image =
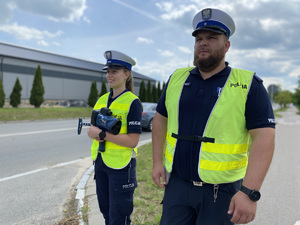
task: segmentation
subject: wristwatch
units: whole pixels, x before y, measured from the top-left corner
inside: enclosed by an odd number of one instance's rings
[[[252,201],[256,202],[260,199],[261,195],[259,191],[254,189],[249,189],[246,187],[242,185],[240,189],[240,191],[241,191],[249,196],[249,197]]]
[[[104,140],[104,139],[106,136],[106,132],[102,130],[99,134],[99,136],[100,140]]]

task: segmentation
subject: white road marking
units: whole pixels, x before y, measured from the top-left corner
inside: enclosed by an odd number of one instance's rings
[[[300,225],[300,220],[298,221],[293,225]]]
[[[25,132],[17,133],[1,134],[0,133],[0,138],[3,137],[18,136],[23,135],[27,135],[38,134],[43,133],[58,132],[72,130],[78,130],[75,128],[63,128],[59,129],[45,130],[37,131]]]
[[[8,177],[0,178],[0,182],[6,181],[17,178],[25,176],[36,173],[43,171],[49,170],[49,169],[61,167],[78,162],[79,161],[83,159],[78,159],[76,160],[75,160],[67,162],[57,164],[50,167],[46,167],[35,170],[29,171],[24,173],[13,175]]]

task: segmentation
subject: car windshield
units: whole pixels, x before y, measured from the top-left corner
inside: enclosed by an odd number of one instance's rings
[[[143,104],[143,111],[155,111],[156,109],[156,104]]]

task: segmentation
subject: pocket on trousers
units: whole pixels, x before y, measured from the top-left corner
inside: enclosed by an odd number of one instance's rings
[[[130,163],[130,166],[129,166],[121,172],[122,171],[118,171],[120,172],[117,179],[114,179],[113,187],[114,191],[119,193],[126,192],[135,191],[133,190],[137,187],[136,170],[136,165],[134,160],[134,163]]]
[[[136,180],[134,180],[132,181],[120,184],[114,184],[113,187],[114,191],[118,193],[120,193],[134,191],[134,190],[137,186],[137,184]]]

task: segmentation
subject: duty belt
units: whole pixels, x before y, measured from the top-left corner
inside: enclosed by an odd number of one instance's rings
[[[188,140],[198,142],[207,142],[214,143],[215,141],[215,139],[213,138],[198,136],[181,135],[180,135],[172,133],[172,137],[176,138],[177,139],[184,140]]]

